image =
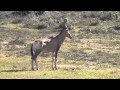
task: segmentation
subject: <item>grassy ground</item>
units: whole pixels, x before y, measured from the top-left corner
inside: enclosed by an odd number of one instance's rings
[[[0,78],[3,79],[119,79],[120,77],[120,66],[116,65],[113,65],[109,63],[103,63],[103,64],[91,61],[76,61],[70,60],[66,61],[63,59],[58,58],[59,60],[57,64],[58,68],[58,70],[54,71],[51,68],[51,61],[49,59],[51,58],[46,58],[44,57],[38,58],[39,68],[39,70],[33,71],[31,71],[30,57],[14,58],[16,57],[9,57],[7,58],[0,58]]]

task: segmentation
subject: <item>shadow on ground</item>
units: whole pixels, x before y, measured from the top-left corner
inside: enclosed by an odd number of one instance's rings
[[[20,72],[29,71],[33,71],[31,70],[1,70],[0,72]]]

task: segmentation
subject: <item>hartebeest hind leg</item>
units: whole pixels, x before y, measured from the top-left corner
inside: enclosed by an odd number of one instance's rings
[[[32,63],[32,70],[34,70],[34,61],[35,63],[37,71],[38,69],[37,57],[38,55],[41,51],[36,51],[35,53],[34,51],[34,55],[30,58],[32,59],[31,65]]]
[[[38,57],[32,56],[32,61],[31,62],[32,66],[32,70],[34,70],[34,62],[38,71],[38,67],[36,59]]]
[[[34,60],[32,60],[31,63],[32,66],[32,70],[34,70]]]
[[[37,59],[37,55],[36,57],[32,57],[32,63],[31,61],[32,66],[32,70],[34,70],[34,62],[36,66],[37,71],[38,69]]]
[[[35,62],[37,71],[38,69],[38,64],[36,59]]]

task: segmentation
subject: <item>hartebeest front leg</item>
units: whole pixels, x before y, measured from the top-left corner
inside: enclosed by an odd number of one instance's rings
[[[57,59],[58,52],[60,48],[60,46],[58,44],[57,50],[55,52],[55,67],[54,67],[56,71],[57,69],[57,65],[56,67]]]
[[[54,70],[54,64],[55,58],[55,54],[56,53],[52,52],[52,70]]]
[[[57,70],[57,65],[56,67],[57,60],[57,56],[58,50],[55,54],[55,60],[54,65],[55,63],[54,69]]]

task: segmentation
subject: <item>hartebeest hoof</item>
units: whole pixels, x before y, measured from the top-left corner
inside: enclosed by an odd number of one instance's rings
[[[52,68],[52,70],[57,70],[57,68]]]
[[[57,70],[57,67],[53,68],[56,70]]]
[[[34,68],[31,69],[34,71]]]
[[[38,67],[37,70],[39,70]]]

